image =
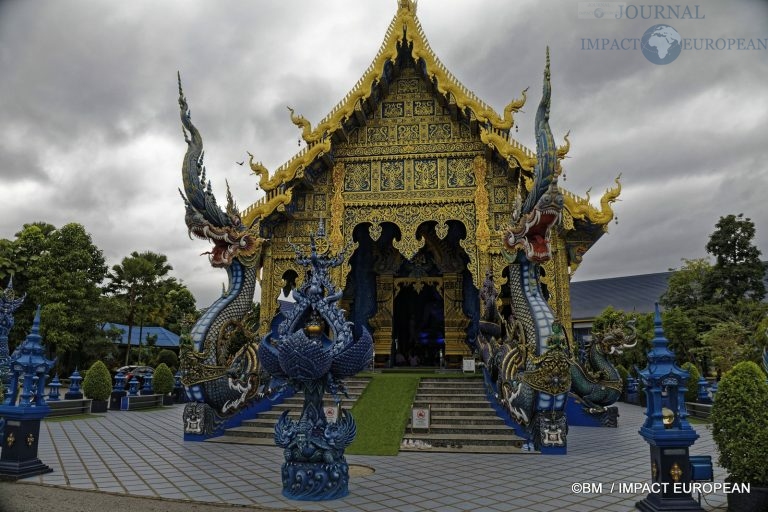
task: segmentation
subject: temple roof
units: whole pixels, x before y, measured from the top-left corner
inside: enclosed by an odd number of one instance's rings
[[[366,118],[363,111],[365,102],[377,99],[377,87],[387,80],[387,69],[396,64],[400,52],[408,51],[426,78],[432,81],[436,91],[443,95],[447,103],[478,124],[481,141],[486,144],[513,167],[519,167],[523,172],[526,188],[530,188],[536,157],[535,153],[510,137],[510,130],[515,124],[514,115],[525,105],[527,89],[522,91],[521,98],[511,100],[500,114],[480,99],[451,73],[432,50],[416,14],[416,2],[412,0],[398,0],[398,9],[389,26],[379,50],[368,68],[349,93],[315,126],[301,115],[289,109],[292,122],[299,128],[306,147],[272,174],[259,162],[250,161],[251,169],[261,177],[259,184],[267,196],[242,211],[243,222],[247,225],[266,217],[285,203],[286,189],[292,188],[290,183],[303,175],[318,158],[326,158],[331,151],[333,137],[345,129],[345,123],[354,118]],[[611,205],[616,199],[621,189],[617,178],[617,187],[610,189],[602,196],[600,210],[589,203],[589,199],[564,191],[565,210],[568,214],[565,229],[574,229],[574,221],[601,226],[589,237],[593,244],[613,217]],[[562,160],[571,146],[566,135],[565,144],[557,149],[558,161]]]

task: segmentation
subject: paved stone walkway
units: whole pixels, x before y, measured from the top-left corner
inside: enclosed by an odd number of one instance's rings
[[[649,483],[649,448],[637,432],[643,420],[642,408],[621,403],[618,429],[570,427],[568,455],[562,456],[431,453],[427,452],[403,453],[395,457],[348,456],[348,463],[374,467],[374,475],[351,477],[349,497],[329,502],[304,502],[288,500],[281,495],[280,465],[283,459],[281,449],[269,447],[183,442],[181,432],[182,405],[152,411],[116,412],[84,419],[42,422],[39,458],[55,470],[51,473],[22,480],[17,485],[41,484],[130,495],[282,509],[352,511],[508,511],[628,511],[642,495],[611,493],[611,483]],[[716,454],[710,433],[703,424],[694,426],[701,437],[692,448],[692,454]],[[706,510],[725,510],[725,495],[711,493],[702,504]],[[602,484],[602,494],[575,494],[571,486],[576,483]],[[715,482],[724,482],[725,472],[715,467]]]

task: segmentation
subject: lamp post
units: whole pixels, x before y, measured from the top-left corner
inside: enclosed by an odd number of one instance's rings
[[[0,454],[0,479],[14,480],[53,471],[50,467],[42,463],[38,457],[38,450],[40,422],[51,411],[44,398],[45,384],[48,373],[55,362],[46,358],[39,333],[40,315],[40,307],[38,306],[30,333],[10,357],[10,369],[9,390],[3,403],[0,407],[0,414],[5,420],[4,430],[0,439],[2,447]],[[19,384],[22,390],[19,395]]]
[[[685,402],[686,382],[690,375],[675,364],[675,356],[668,346],[668,341],[664,336],[658,304],[656,304],[654,322],[655,336],[652,342],[652,348],[648,353],[648,367],[638,372],[645,387],[646,401],[646,420],[638,433],[650,444],[651,492],[646,498],[636,503],[636,507],[645,512],[668,511],[703,511],[699,504],[691,497],[690,488],[692,473],[689,455],[689,448],[699,436],[688,422]],[[689,492],[685,492],[687,486]]]

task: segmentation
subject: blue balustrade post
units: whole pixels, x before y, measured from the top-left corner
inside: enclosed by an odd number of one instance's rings
[[[70,386],[68,391],[65,395],[65,399],[83,399],[83,394],[80,389],[80,382],[84,379],[79,373],[77,367],[70,377]]]
[[[174,387],[172,393],[173,398],[175,403],[184,403],[188,401],[183,383],[181,382],[182,374],[180,370],[174,375]]]
[[[48,401],[56,401],[60,400],[60,391],[61,383],[59,379],[58,372],[52,380],[49,385],[51,389],[48,396]]]
[[[153,377],[153,373],[150,371],[144,374],[143,381],[143,386],[140,392],[141,395],[146,395],[153,394],[153,388],[152,383]]]
[[[697,397],[698,402],[706,404],[712,401],[709,395],[709,383],[702,374],[697,383],[698,388]]]
[[[118,372],[115,377],[115,384],[112,392],[110,397],[109,410],[120,410],[122,397],[126,396],[126,376],[122,372]]]
[[[638,404],[638,381],[634,377],[630,376],[627,379],[627,402],[629,403]]]
[[[134,396],[138,395],[138,393],[139,381],[137,380],[135,375],[134,375],[129,382],[129,389],[128,394],[132,396]]]
[[[716,394],[718,390],[718,382],[716,381],[714,382],[713,382],[709,389],[708,395],[709,395],[711,402],[714,402]]]

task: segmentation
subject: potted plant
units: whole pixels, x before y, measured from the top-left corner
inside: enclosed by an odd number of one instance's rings
[[[101,361],[96,361],[87,372],[82,386],[82,390],[86,397],[92,399],[91,412],[98,413],[107,412],[108,405],[108,401],[112,391],[112,381],[110,373],[105,364]]]
[[[156,369],[154,373],[153,386],[155,393],[163,395],[163,405],[173,405],[173,398],[170,394],[174,386],[174,377],[169,367],[165,363],[161,363]]]
[[[728,510],[741,512],[756,511],[768,512],[768,384],[762,371],[754,362],[740,362],[722,378],[713,404],[711,417],[714,441],[717,445],[719,453],[719,464],[729,472],[728,482],[750,485],[750,493],[728,493]]]

